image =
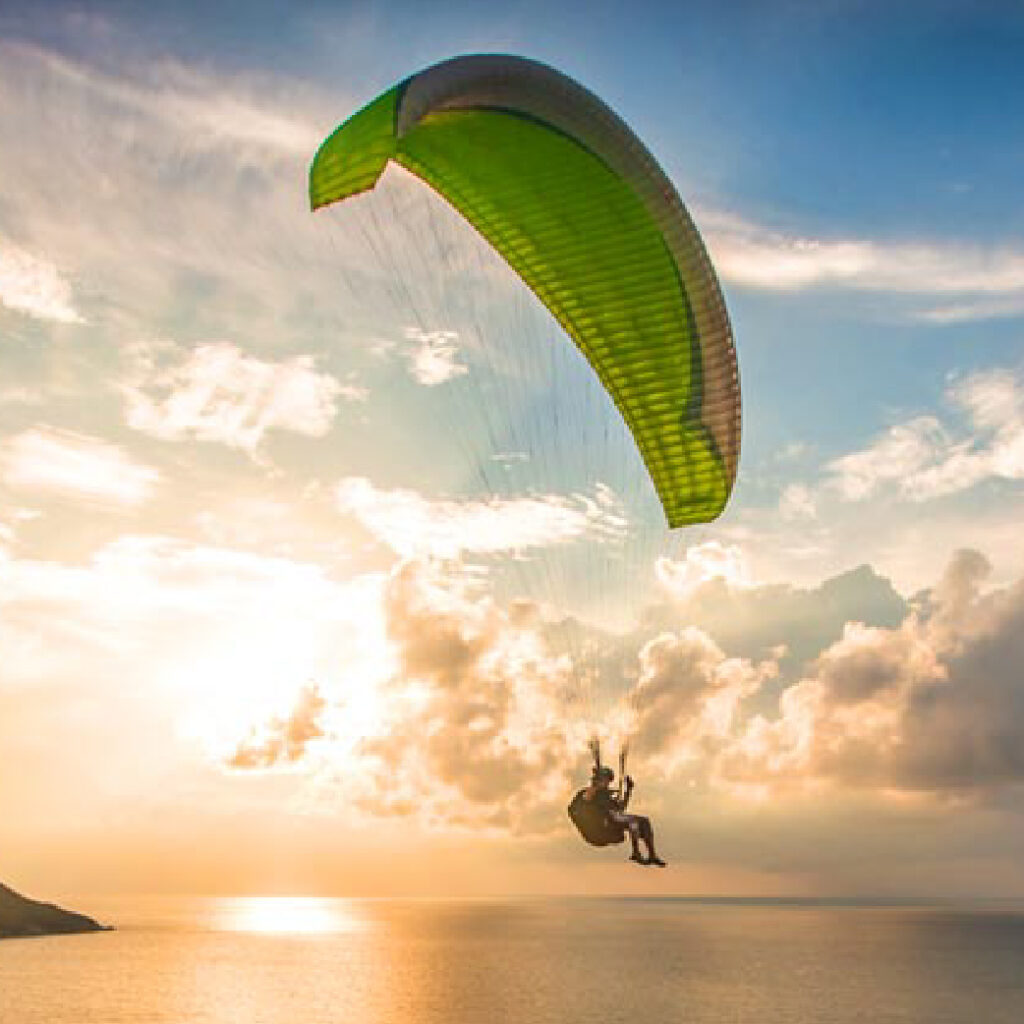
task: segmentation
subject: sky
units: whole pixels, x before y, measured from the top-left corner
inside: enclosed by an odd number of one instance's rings
[[[12,3],[0,8],[0,878],[27,891],[389,895],[621,892],[762,895],[1024,895],[1024,638],[1024,133],[1024,11],[1015,3],[689,3],[325,4]],[[305,173],[319,143],[335,126],[396,81],[436,61],[465,52],[513,52],[550,63],[596,92],[636,130],[671,177],[704,237],[728,300],[743,386],[743,452],[732,502],[716,523],[668,534],[629,436],[595,379],[543,308],[475,233],[410,175],[390,170],[373,194],[311,215]],[[587,774],[586,738],[597,727],[611,756],[628,736],[636,809],[652,815],[669,870],[641,871],[574,838],[564,808]]]

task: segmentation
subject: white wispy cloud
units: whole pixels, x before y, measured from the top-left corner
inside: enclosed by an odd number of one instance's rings
[[[974,373],[948,387],[946,400],[967,424],[944,423],[934,416],[921,416],[890,428],[869,446],[828,463],[828,483],[849,501],[865,499],[889,484],[906,499],[919,502],[969,489],[985,479],[1024,480],[1024,386],[1014,374],[1000,369]]]
[[[10,309],[36,318],[64,323],[82,323],[82,318],[74,307],[71,287],[54,264],[43,258],[32,254],[0,238],[0,304]]]
[[[214,140],[258,145],[262,148],[306,156],[316,148],[322,134],[318,126],[297,118],[286,103],[271,104],[269,84],[236,80],[230,89],[223,79],[172,59],[149,60],[135,68],[135,73],[113,75],[88,64],[31,44],[0,41],[0,54],[6,63],[30,75],[43,74],[67,87],[173,127],[195,137],[205,135]]]
[[[949,448],[950,441],[937,418],[929,415],[917,417],[905,423],[893,426],[868,447],[833,460],[827,467],[832,483],[846,500],[855,501],[870,497],[884,484],[895,484],[905,490],[909,480],[914,479],[927,465],[936,463]]]
[[[151,496],[160,479],[160,471],[135,461],[119,446],[88,436],[47,427],[28,430],[9,439],[0,447],[0,472],[5,483],[15,488],[45,491],[113,506],[130,507],[141,505]]]
[[[17,199],[17,219],[4,218],[0,230],[35,257],[57,266],[65,278],[89,290],[91,326],[125,337],[148,335],[155,311],[183,310],[200,283],[205,301],[189,315],[207,321],[211,335],[265,340],[315,307],[321,329],[339,329],[336,300],[338,259],[326,256],[323,226],[308,213],[301,184],[310,158],[340,103],[301,82],[276,76],[250,76],[121,52],[115,62],[71,58],[33,46],[0,41],[0,147],[4,152],[4,191]],[[58,290],[58,302],[44,308],[82,313]],[[309,290],[310,301],[299,306],[297,292]]]
[[[283,429],[311,436],[322,436],[329,430],[337,411],[337,399],[361,400],[366,394],[355,385],[343,385],[331,375],[318,371],[312,356],[302,355],[280,362],[268,362],[246,354],[237,346],[224,342],[203,344],[187,352],[174,345],[136,345],[128,351],[131,368],[122,384],[128,426],[166,440],[194,439],[217,442],[253,452],[270,429]]]
[[[458,335],[456,331],[444,330],[425,331],[418,328],[406,328],[405,336],[412,346],[406,353],[410,372],[417,381],[426,386],[436,386],[468,373],[468,368],[458,361]]]
[[[781,495],[779,505],[779,512],[784,519],[791,520],[803,520],[814,519],[817,514],[817,509],[814,495],[810,487],[805,484],[793,483],[786,486]]]
[[[989,247],[956,243],[879,242],[868,239],[824,239],[799,235],[769,228],[733,214],[709,210],[700,212],[699,218],[718,271],[726,281],[754,288],[779,291],[796,291],[820,287],[835,287],[910,295],[957,297],[957,301],[915,311],[914,317],[940,323],[1012,315],[1024,307],[1024,250],[1009,245]]]
[[[340,511],[353,516],[379,540],[401,556],[426,555],[451,559],[462,553],[512,552],[581,540],[614,540],[623,537],[627,525],[612,494],[606,488],[598,488],[594,497],[549,495],[522,497],[495,497],[485,500],[429,499],[410,489],[380,489],[365,478],[353,477],[342,480],[335,491]]]
[[[921,310],[916,313],[915,318],[921,321],[940,325],[963,323],[978,320],[1018,317],[1024,314],[1024,295],[1000,299],[979,299],[971,301],[963,301]]]

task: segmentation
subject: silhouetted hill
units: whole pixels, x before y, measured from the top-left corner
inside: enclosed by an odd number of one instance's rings
[[[52,904],[41,903],[21,896],[0,883],[0,938],[79,933],[106,930],[106,928],[87,916],[64,910]]]

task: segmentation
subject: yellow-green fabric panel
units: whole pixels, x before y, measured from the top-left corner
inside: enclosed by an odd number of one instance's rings
[[[432,66],[406,80],[397,110],[396,135],[401,139],[427,115],[440,110],[504,110],[526,116],[564,134],[598,158],[638,196],[657,227],[676,264],[699,340],[703,387],[700,416],[725,467],[730,489],[737,471],[741,434],[740,382],[732,332],[721,289],[702,240],[678,193],[655,159],[623,119],[585,87],[548,65],[520,56],[493,53],[460,55]]]
[[[313,210],[372,188],[394,154],[396,147],[395,130],[396,110],[401,88],[396,86],[352,116],[330,135],[321,146],[313,161],[309,178],[310,203]]]
[[[591,363],[629,426],[654,482],[671,527],[710,520],[721,511],[727,496],[725,473],[701,423],[688,417],[687,410],[699,404],[699,367],[689,312],[675,265],[655,224],[632,189],[591,153],[564,135],[516,114],[490,110],[454,110],[429,114],[399,142],[396,160],[428,182],[482,232],[554,314]],[[622,333],[624,344],[616,344],[615,335]]]
[[[654,219],[628,181],[568,135],[531,117],[496,109],[454,109],[427,114],[399,139],[395,137],[395,114],[402,88],[398,86],[349,119],[321,146],[310,173],[310,199],[314,209],[372,187],[391,158],[425,180],[483,234],[557,318],[591,364],[630,428],[672,527],[712,520],[727,502],[732,479],[701,417],[702,393],[700,342],[679,270]]]

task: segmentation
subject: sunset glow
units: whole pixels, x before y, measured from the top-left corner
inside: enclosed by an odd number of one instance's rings
[[[648,17],[608,4],[433,5],[332,4],[195,6],[54,2],[0,9],[0,878],[39,892],[253,895],[224,903],[225,925],[243,932],[317,933],[362,927],[346,904],[276,895],[383,896],[533,894],[1024,892],[1024,689],[1024,244],[1018,147],[1002,120],[1021,107],[1020,13],[914,3],[866,15],[859,4],[671,4]],[[563,205],[536,221],[572,237],[577,179],[607,182],[670,298],[645,330],[694,346],[687,356],[635,342],[650,303],[646,273],[619,309],[618,221],[578,255],[565,310],[432,186],[393,160],[374,185],[310,210],[309,169],[322,142],[356,111],[438,60],[479,51],[526,55],[584,85],[648,146],[682,200],[720,280],[736,344],[742,399],[742,454],[725,458],[736,430],[703,391],[713,371],[735,380],[697,319],[722,309],[684,282],[655,213],[671,191],[633,181],[573,142]],[[655,820],[671,871],[623,866],[625,846],[589,848],[571,828],[565,809],[592,769],[592,735],[617,773],[624,743],[638,809]],[[727,505],[719,518],[669,531],[659,478],[708,487]],[[687,386],[647,423],[647,398],[629,430],[631,388],[662,377]],[[579,341],[591,324],[612,324],[608,351],[636,360],[624,383]],[[609,280],[607,309],[582,296],[599,269]]]
[[[366,926],[363,916],[348,901],[305,897],[265,897],[224,898],[218,902],[213,925],[221,930],[268,934],[287,934],[304,935],[327,934],[360,931]]]

